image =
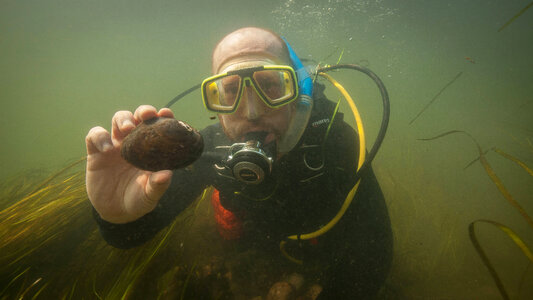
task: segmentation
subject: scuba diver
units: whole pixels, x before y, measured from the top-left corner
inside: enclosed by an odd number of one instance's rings
[[[270,30],[246,26],[227,35],[216,45],[212,55],[212,75],[201,83],[202,99],[207,110],[218,114],[219,122],[200,131],[204,141],[203,155],[190,166],[182,169],[152,172],[138,169],[125,161],[120,154],[121,142],[140,122],[156,117],[175,118],[169,107],[157,111],[153,106],[141,105],[135,112],[119,111],[113,116],[111,133],[101,127],[93,127],[86,136],[87,154],[86,185],[96,221],[104,238],[110,245],[120,248],[133,248],[148,241],[169,224],[210,186],[215,187],[211,197],[217,229],[222,239],[245,248],[252,248],[268,255],[271,264],[285,267],[314,285],[315,291],[311,299],[375,299],[388,274],[392,257],[392,236],[390,222],[383,194],[370,165],[379,145],[366,152],[361,134],[346,123],[338,109],[338,104],[327,99],[324,93],[325,86],[317,81],[304,67],[286,40]],[[284,286],[279,282],[272,282],[268,298],[275,299],[276,290]],[[295,284],[285,284],[293,295],[303,294]],[[382,124],[378,145],[383,138],[386,126]]]

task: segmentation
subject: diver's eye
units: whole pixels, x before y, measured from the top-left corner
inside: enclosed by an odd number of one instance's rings
[[[229,95],[233,95],[237,94],[238,90],[238,85],[233,85],[233,84],[229,86],[225,86],[224,89],[225,93]]]

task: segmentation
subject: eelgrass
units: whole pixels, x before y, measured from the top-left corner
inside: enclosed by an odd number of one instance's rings
[[[0,281],[0,299],[94,299],[152,298],[165,291],[166,285],[161,286],[162,291],[158,291],[158,283],[167,270],[177,270],[169,280],[178,290],[185,287],[185,278],[189,273],[187,266],[191,264],[184,258],[179,257],[180,243],[189,234],[187,230],[194,219],[200,202],[196,203],[185,211],[170,225],[143,246],[127,250],[117,249],[110,246],[102,239],[91,214],[92,209],[86,195],[83,165],[83,158],[48,176],[38,176],[23,174],[6,180],[0,187]],[[210,193],[206,191],[201,198],[209,197]]]
[[[431,104],[434,103],[437,98],[450,86],[461,76],[463,72],[461,71],[438,92],[419,112],[409,123],[410,126],[424,111],[428,109]]]
[[[479,160],[484,168],[487,174],[505,198],[512,206],[516,208],[529,225],[533,228],[533,220],[527,213],[521,205],[514,199],[498,177],[488,162],[485,156],[485,152],[484,152],[479,144],[470,134],[465,131],[457,130],[453,130],[438,135],[434,137],[421,139],[418,140],[427,141],[433,140],[452,134],[457,133],[461,133],[466,135],[471,138],[477,147],[479,154]],[[515,162],[520,161],[516,159]]]
[[[510,19],[503,25],[498,29],[498,32],[500,32],[505,28],[512,23],[519,17],[527,10],[532,6],[533,6],[533,2],[531,2],[522,9],[515,15]]]
[[[533,263],[533,253],[530,249],[514,231],[508,227],[496,221],[483,219],[479,219],[470,223],[469,228],[469,236],[472,243],[478,254],[489,271],[503,299],[509,299],[508,294],[500,278],[478,240],[475,231],[475,224],[481,222],[490,224],[505,232],[519,248],[529,260],[529,264]],[[470,137],[477,147],[479,154],[479,158],[471,162],[480,161],[490,179],[497,187],[500,192],[511,205],[516,208],[530,226],[533,228],[533,221],[520,204],[512,197],[510,193],[505,187],[488,162],[485,156],[488,151],[483,151],[478,142],[468,132],[459,130],[452,130],[430,138],[418,139],[424,141],[431,141],[455,133],[461,133]],[[510,154],[508,154],[497,148],[491,148],[497,153],[514,162],[533,176],[533,171],[524,163]],[[519,284],[519,289],[523,285]],[[525,271],[522,278],[522,280],[525,275]]]

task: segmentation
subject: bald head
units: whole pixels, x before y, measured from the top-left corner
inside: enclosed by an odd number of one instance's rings
[[[246,27],[237,30],[225,36],[216,46],[213,52],[212,59],[212,69],[213,73],[218,73],[222,68],[235,61],[250,59],[268,59],[280,64],[290,64],[290,59],[287,47],[285,43],[281,37],[275,33],[269,30],[255,27]]]

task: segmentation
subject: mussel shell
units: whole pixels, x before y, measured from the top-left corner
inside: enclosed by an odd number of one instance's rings
[[[185,167],[189,165],[199,158],[202,153],[204,145],[202,137],[199,132],[184,122],[169,118],[156,117],[145,121],[138,125],[123,141],[121,147],[121,154],[123,158],[133,165],[141,169],[150,171],[169,170],[177,169]]]

